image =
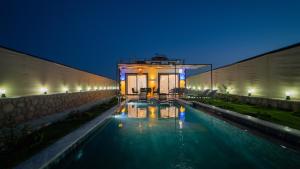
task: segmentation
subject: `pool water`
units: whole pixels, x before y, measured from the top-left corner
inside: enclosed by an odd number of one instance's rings
[[[68,156],[59,163],[55,168],[66,169],[154,169],[204,169],[208,168],[225,169],[242,168],[240,169],[264,168],[268,169],[273,168],[300,169],[300,153],[284,147],[257,136],[205,113],[187,106],[185,107],[179,106],[172,103],[166,104],[128,103],[119,113],[115,115],[86,142],[74,153]]]

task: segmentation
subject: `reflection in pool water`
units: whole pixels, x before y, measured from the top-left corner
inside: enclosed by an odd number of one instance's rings
[[[145,103],[129,103],[124,106],[120,113],[124,116],[125,114],[129,118],[173,118],[178,117],[178,113],[179,109],[178,107],[168,103],[169,104],[155,105],[148,105]],[[184,112],[184,108],[182,107],[181,106],[180,111]],[[119,115],[118,113],[117,116]]]
[[[103,127],[99,128],[91,138],[81,146],[79,150],[65,158],[56,168],[63,169],[80,169],[84,168],[93,169],[99,168],[112,169],[182,169],[214,168],[223,169],[241,168],[245,169],[262,168],[277,168],[300,169],[300,156],[299,152],[288,149],[240,129],[205,113],[194,109],[190,107],[184,107],[172,104],[161,104],[161,105],[142,103],[128,103],[121,111],[116,114]]]

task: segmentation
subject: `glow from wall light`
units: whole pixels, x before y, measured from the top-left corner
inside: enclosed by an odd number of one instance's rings
[[[201,87],[199,85],[198,88],[199,92],[201,89]]]
[[[292,95],[292,91],[286,91],[285,94],[287,96],[291,96]]]
[[[295,94],[295,92],[290,90],[289,90],[285,92],[286,100],[290,100],[292,96],[296,95]]]
[[[4,89],[0,89],[0,93],[1,95],[6,93],[6,90]]]
[[[204,90],[210,89],[206,86],[205,85]]]
[[[78,89],[76,90],[81,92],[82,91],[82,87],[78,86],[77,88]]]
[[[69,92],[69,89],[67,87],[63,87],[63,91],[67,93]]]
[[[95,85],[94,90],[98,90],[98,87],[96,86]]]
[[[185,80],[185,74],[180,74],[180,80]]]
[[[248,96],[251,96],[255,91],[255,89],[253,88],[249,88],[248,91]]]
[[[0,92],[1,97],[6,97],[6,90],[2,88],[1,87]]]
[[[87,89],[89,92],[91,89],[91,87],[88,86]]]
[[[254,93],[255,90],[253,88],[249,88],[248,91],[248,93]]]
[[[41,89],[40,87],[40,92],[44,94],[47,94],[48,90],[46,87],[42,87]]]
[[[125,73],[121,72],[120,75],[120,80],[123,81],[125,80]]]

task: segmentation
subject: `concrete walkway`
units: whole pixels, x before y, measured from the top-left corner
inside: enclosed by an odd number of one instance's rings
[[[43,150],[22,163],[15,167],[15,169],[41,169],[46,168],[54,162],[61,159],[63,156],[78,145],[90,134],[98,127],[107,119],[110,118],[113,113],[117,111],[120,105],[118,105],[106,111],[94,119],[67,135],[62,138],[53,144]]]

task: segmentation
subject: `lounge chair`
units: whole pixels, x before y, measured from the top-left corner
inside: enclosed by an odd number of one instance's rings
[[[132,93],[134,94],[138,94],[138,91],[134,91],[136,90],[133,88],[132,89]]]
[[[139,96],[139,100],[146,101],[147,99],[147,92],[140,92]]]
[[[167,94],[165,93],[160,93],[159,96],[159,100],[162,101],[166,101],[167,99]]]
[[[216,96],[217,92],[217,90],[213,90],[211,91],[207,94],[207,98],[208,97],[212,98]]]
[[[210,89],[208,89],[204,90],[201,94],[200,92],[197,98],[200,98],[207,97],[210,92]]]

